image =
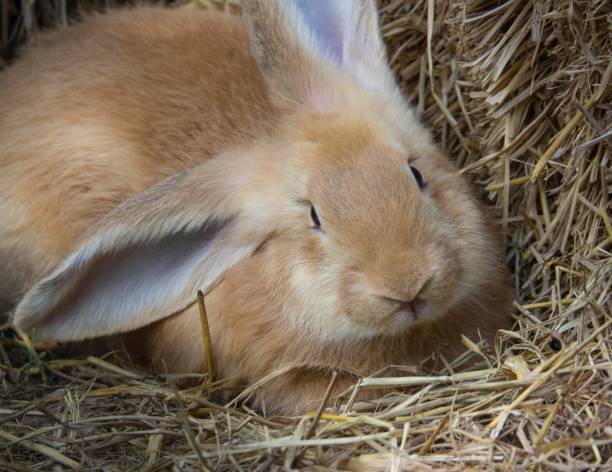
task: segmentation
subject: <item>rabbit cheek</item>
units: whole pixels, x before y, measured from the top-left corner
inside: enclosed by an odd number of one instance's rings
[[[442,239],[436,244],[436,250],[438,262],[436,263],[435,274],[429,287],[428,286],[421,297],[427,301],[428,308],[427,319],[434,320],[444,315],[456,300],[461,290],[461,281],[464,271],[462,262],[459,253],[459,248],[452,244],[448,240]]]
[[[338,312],[339,301],[335,278],[333,274],[315,268],[306,264],[297,264],[293,269],[289,278],[290,295],[285,301],[284,312],[288,317],[291,324],[299,329],[304,330],[320,339],[328,341],[335,341],[354,336],[352,328]]]
[[[380,303],[375,303],[367,294],[369,290],[365,288],[360,274],[356,272],[347,272],[343,277],[340,289],[340,303],[348,323],[354,326],[354,331],[360,333],[362,337],[371,337],[384,332],[388,331],[388,320],[385,320],[388,311],[381,307]]]

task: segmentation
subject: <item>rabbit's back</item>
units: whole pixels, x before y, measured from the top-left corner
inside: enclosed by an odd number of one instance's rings
[[[239,18],[220,13],[188,9],[170,10],[139,8],[90,17],[82,24],[40,35],[18,60],[0,76],[0,257],[0,266],[7,268],[0,276],[0,302],[17,298],[34,281],[72,250],[96,222],[125,199],[165,177],[257,134],[270,123],[272,114],[258,69],[250,53],[246,36]]]

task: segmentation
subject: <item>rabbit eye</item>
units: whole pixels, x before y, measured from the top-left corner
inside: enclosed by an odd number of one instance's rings
[[[410,166],[411,171],[420,189],[423,190],[427,187],[427,183],[424,180],[422,175],[419,170],[412,166]]]
[[[313,205],[311,203],[310,211],[310,215],[312,222],[315,227],[315,228],[319,229],[321,228],[321,224],[317,213]]]

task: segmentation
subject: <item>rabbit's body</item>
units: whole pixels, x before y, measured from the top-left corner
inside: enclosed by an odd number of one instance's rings
[[[15,325],[45,339],[68,342],[118,334],[132,355],[171,372],[202,372],[205,364],[198,307],[194,303],[196,289],[207,291],[206,302],[218,375],[251,383],[280,370],[285,372],[261,385],[259,397],[269,410],[288,412],[314,406],[321,398],[332,368],[342,372],[335,391],[344,389],[359,375],[371,375],[391,365],[415,365],[436,350],[450,357],[461,350],[460,334],[490,339],[509,317],[511,295],[495,229],[461,177],[438,151],[404,102],[388,69],[372,1],[305,1],[245,0],[245,24],[233,16],[195,10],[134,9],[89,18],[84,24],[45,35],[0,78],[0,261],[8,270],[0,275],[0,299],[16,302]]]
[[[65,257],[89,234],[98,221],[120,203],[166,177],[261,133],[274,119],[257,66],[250,53],[244,29],[239,17],[210,11],[186,9],[170,10],[142,8],[113,12],[88,18],[85,23],[39,36],[32,47],[0,76],[0,175],[0,265],[13,269],[0,274],[0,299],[16,301],[38,279]]]

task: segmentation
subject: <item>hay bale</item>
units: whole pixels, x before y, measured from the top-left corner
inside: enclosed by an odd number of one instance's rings
[[[357,389],[385,385],[388,394],[374,402],[352,403],[350,394],[334,403],[332,409],[299,418],[266,418],[234,403],[224,407],[210,402],[207,396],[222,383],[206,383],[200,388],[180,391],[173,387],[177,378],[145,376],[125,369],[118,358],[57,359],[6,332],[0,339],[0,468],[15,470],[48,469],[59,463],[65,467],[158,470],[175,468],[221,470],[323,467],[357,470],[428,470],[441,467],[451,469],[508,467],[546,469],[581,469],[610,467],[612,432],[610,417],[611,339],[612,227],[610,220],[610,77],[612,70],[609,28],[610,4],[604,0],[528,0],[524,1],[456,0],[384,0],[380,6],[384,33],[393,67],[420,116],[434,129],[439,143],[499,210],[516,288],[516,322],[512,330],[500,332],[493,350],[466,342],[466,353],[456,364],[471,356],[481,361],[469,372],[455,373],[450,365],[430,377],[409,376],[391,379],[363,379]],[[236,1],[201,2],[234,8]]]

